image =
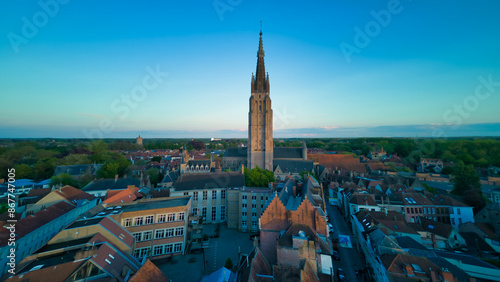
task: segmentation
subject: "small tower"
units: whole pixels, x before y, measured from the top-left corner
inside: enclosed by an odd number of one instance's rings
[[[136,144],[141,145],[139,146],[143,146],[143,138],[139,135],[136,139]]]

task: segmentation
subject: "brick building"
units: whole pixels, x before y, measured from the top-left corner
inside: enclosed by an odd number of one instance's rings
[[[276,240],[282,235],[282,231],[286,230],[294,223],[306,225],[320,237],[325,240],[329,235],[327,225],[326,216],[324,212],[324,202],[321,196],[321,188],[317,181],[308,176],[305,183],[300,187],[292,178],[288,178],[283,188],[280,192],[276,192],[270,198],[260,219],[261,248],[264,256],[272,266],[277,263],[277,257]]]
[[[191,208],[191,197],[184,197],[176,197],[147,199],[125,204],[120,206],[109,206],[103,211],[97,214],[103,216],[108,215],[127,229],[135,239],[136,244],[134,254],[135,258],[150,257],[156,259],[184,253],[187,241],[188,214]]]
[[[241,189],[238,188],[228,189],[228,205],[227,224],[228,228],[236,228],[242,231],[248,231],[257,232],[259,228],[258,222],[261,215],[264,210],[264,206],[268,199],[272,195],[271,188],[257,188],[245,187]]]
[[[228,189],[232,189],[236,188],[241,189],[246,185],[243,172],[220,172],[216,173],[183,173],[174,185],[170,195],[173,196],[192,196],[191,213],[196,216],[201,216],[204,223],[219,223],[227,221],[227,197]]]

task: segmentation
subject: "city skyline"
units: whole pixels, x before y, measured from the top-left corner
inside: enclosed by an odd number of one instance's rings
[[[140,135],[146,138],[200,138],[205,137],[246,138],[251,75],[254,71],[259,34],[259,21],[263,22],[263,42],[266,55],[266,70],[269,74],[274,115],[274,134],[275,138],[298,137],[420,137],[500,136],[499,94],[500,90],[500,39],[494,36],[500,21],[496,16],[500,6],[491,0],[472,5],[447,1],[438,5],[431,3],[393,0],[382,3],[346,3],[321,1],[306,5],[291,3],[287,5],[255,3],[246,1],[212,1],[193,6],[182,3],[151,2],[146,5],[123,3],[119,5],[88,3],[44,1],[24,5],[16,3],[2,4],[0,33],[5,35],[0,43],[0,79],[4,109],[0,115],[0,138],[131,138]]]

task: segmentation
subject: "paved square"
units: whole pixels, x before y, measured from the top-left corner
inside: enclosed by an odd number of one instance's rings
[[[226,225],[220,224],[220,233],[218,238],[210,238],[210,243],[209,248],[205,249],[205,253],[193,254],[187,254],[183,256],[173,256],[172,261],[166,260],[152,261],[173,281],[200,281],[204,274],[208,274],[224,266],[225,262],[228,257],[232,260],[234,266],[237,264],[239,252],[247,254],[253,249],[253,241],[250,240],[250,236],[255,233],[250,233],[240,232],[234,229],[228,229]],[[203,233],[209,236],[215,234],[216,225],[203,225]],[[203,263],[203,257],[205,257],[205,269]]]

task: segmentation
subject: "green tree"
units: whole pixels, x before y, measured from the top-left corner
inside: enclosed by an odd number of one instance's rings
[[[105,164],[98,170],[97,174],[97,178],[114,178],[118,173],[119,168],[119,164],[114,162],[109,163]]]
[[[225,263],[224,267],[230,270],[233,268],[233,263],[230,257],[228,257],[225,262]]]
[[[78,183],[77,182],[70,174],[66,173],[62,173],[52,177],[50,182],[51,186],[56,185],[60,185],[64,186],[68,185],[74,187],[79,187]]]
[[[480,179],[475,170],[473,165],[466,165],[461,161],[459,161],[454,169],[453,176],[452,180],[454,184],[454,189],[452,190],[452,194],[463,196],[465,192],[471,190],[480,191],[481,184],[480,183]]]
[[[316,177],[315,173],[306,171],[302,171],[301,173],[300,171],[300,176],[301,176],[303,181],[305,181],[306,177],[309,175],[311,176],[319,182],[319,180],[317,176]]]
[[[34,175],[33,172],[33,168],[28,165],[24,164],[20,164],[18,165],[14,165],[14,167],[16,174],[16,178],[19,179],[32,179]]]
[[[150,180],[152,185],[155,186],[160,182],[161,182],[161,175],[158,169],[156,168],[151,168],[146,171],[146,173],[149,177],[149,181]]]
[[[34,174],[34,178],[39,180],[40,179],[46,179],[50,178],[53,174],[56,166],[56,161],[58,160],[54,158],[50,158],[48,159],[40,160],[33,166]]]
[[[269,183],[271,182],[275,182],[275,180],[274,173],[268,170],[261,169],[261,168],[257,166],[253,169],[250,169],[245,167],[244,173],[245,177],[245,182],[246,186],[251,187],[268,187]]]
[[[161,156],[156,156],[152,158],[151,161],[152,162],[161,162],[162,159]]]

